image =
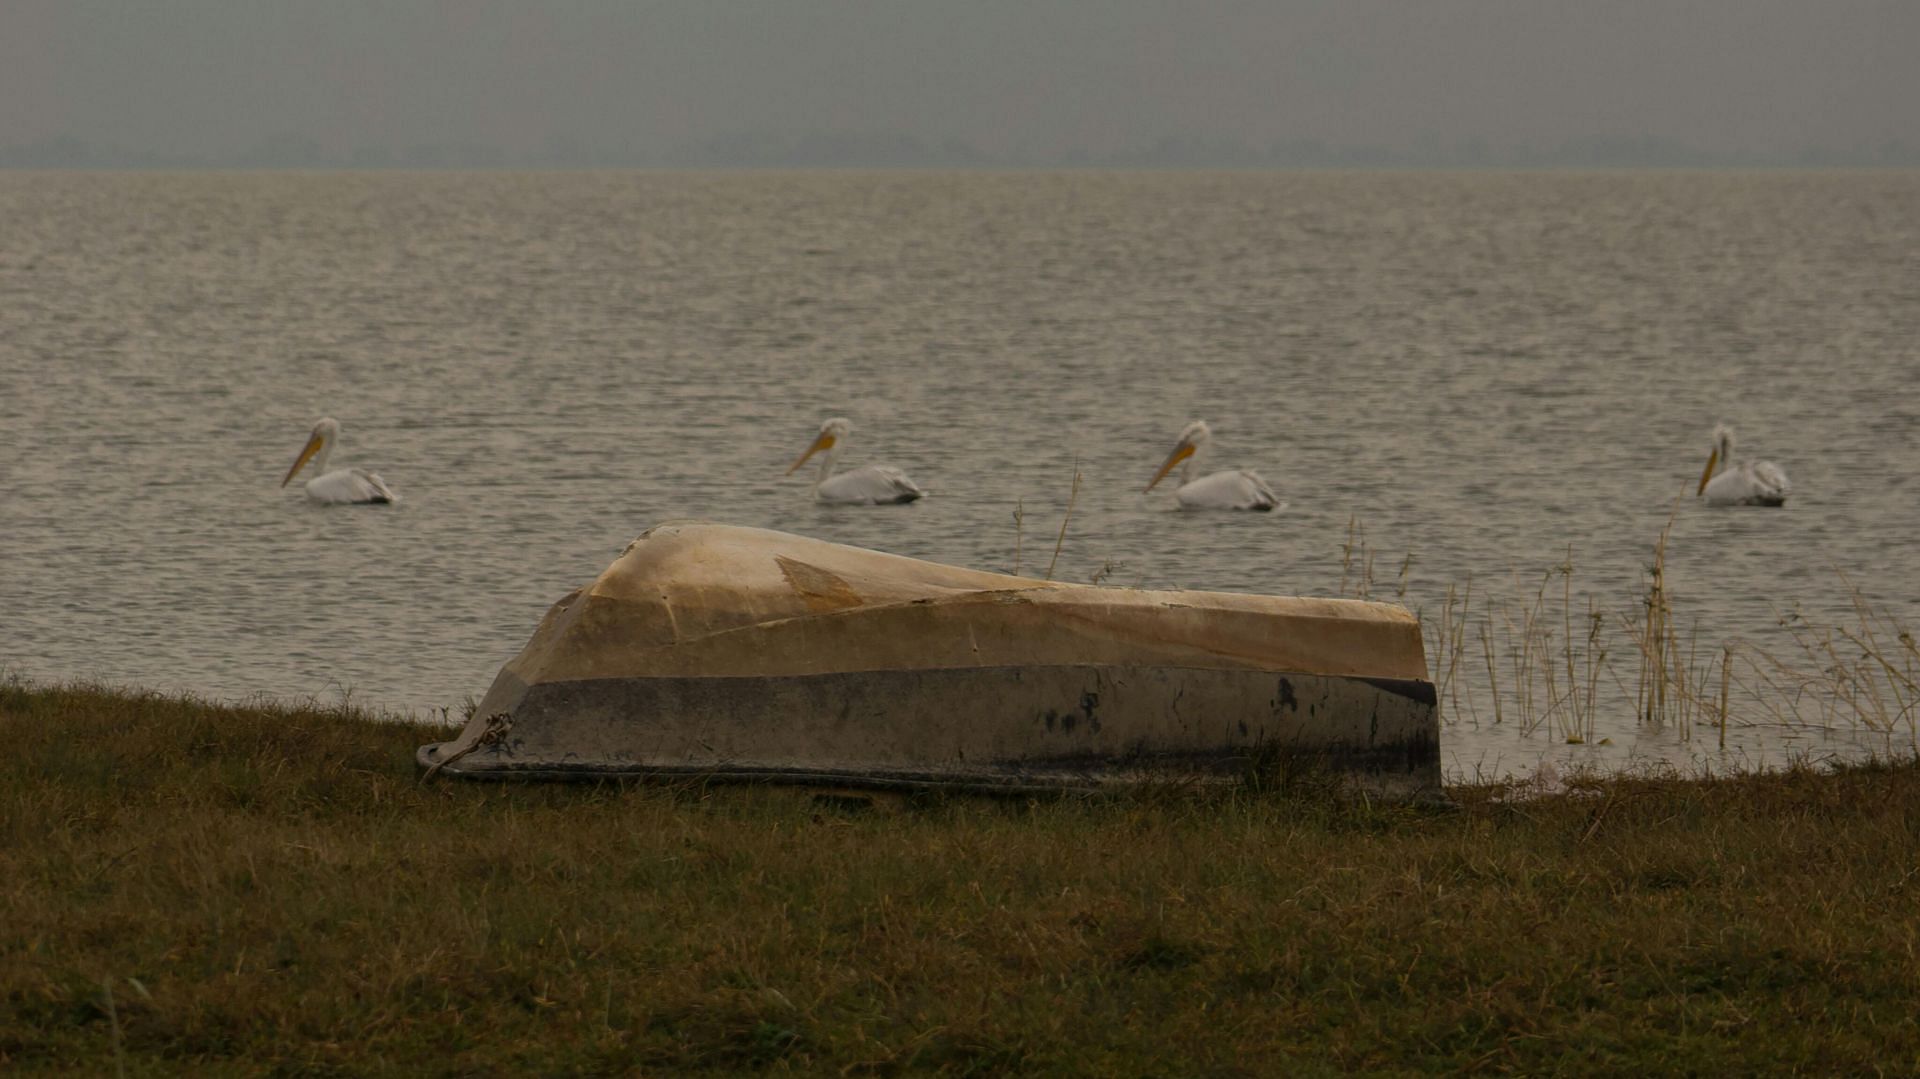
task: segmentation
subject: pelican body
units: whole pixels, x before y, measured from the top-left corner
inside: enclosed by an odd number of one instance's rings
[[[887,504],[910,503],[927,494],[899,469],[871,464],[834,475],[834,466],[852,428],[851,421],[837,416],[824,422],[816,438],[806,451],[786,472],[789,476],[816,454],[821,455],[813,491],[816,501],[839,504]]]
[[[378,475],[358,468],[339,468],[328,472],[327,465],[340,427],[333,418],[323,418],[314,425],[309,440],[283,479],[282,488],[310,462],[315,475],[306,481],[304,487],[307,497],[316,502],[331,504],[392,504],[400,499]]]
[[[1695,496],[1704,497],[1708,505],[1717,506],[1743,505],[1777,507],[1782,506],[1792,487],[1784,471],[1770,461],[1733,461],[1734,440],[1731,428],[1719,424],[1713,430],[1713,448]]]
[[[1281,505],[1271,488],[1255,471],[1241,469],[1218,471],[1195,478],[1190,478],[1210,447],[1211,433],[1206,421],[1196,420],[1183,430],[1176,445],[1145,489],[1149,491],[1178,466],[1180,484],[1173,493],[1183,509],[1225,509],[1267,512]]]

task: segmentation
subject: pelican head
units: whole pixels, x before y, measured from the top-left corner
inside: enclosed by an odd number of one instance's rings
[[[1202,452],[1212,437],[1210,429],[1204,420],[1195,420],[1183,429],[1175,446],[1145,489],[1149,491],[1177,466]]]
[[[816,438],[806,451],[787,471],[788,476],[796,471],[817,452],[828,452],[830,457],[851,432],[852,426],[850,421],[842,417],[833,417],[823,423]]]
[[[308,461],[316,459],[316,471],[324,471],[324,464],[337,437],[339,426],[337,421],[329,417],[321,419],[313,426],[309,440],[280,484],[283,489]]]
[[[1734,437],[1731,428],[1724,424],[1717,424],[1712,431],[1712,449],[1696,491],[1696,498],[1703,493],[1707,484],[1719,470],[1728,466],[1732,460]]]

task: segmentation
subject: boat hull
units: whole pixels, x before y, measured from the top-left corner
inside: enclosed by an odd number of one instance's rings
[[[589,778],[599,776],[688,776],[862,786],[941,786],[980,789],[1093,789],[1121,784],[1249,777],[1278,764],[1352,776],[1371,790],[1411,798],[1438,796],[1439,768],[1432,686],[1422,681],[1171,667],[1048,666],[851,672],[804,676],[611,678],[524,685],[510,705],[513,725],[507,737],[450,761],[451,743],[422,747],[420,765],[475,778]]]
[[[460,736],[419,749],[418,763],[433,772],[490,780],[700,776],[727,780],[1006,790],[1087,790],[1134,784],[1216,782],[1309,769],[1393,798],[1440,797],[1437,707],[1415,620],[1400,607],[1351,601],[1093,588],[980,573],[758,530],[688,523],[647,532],[592,584],[556,603],[519,656],[504,666]]]

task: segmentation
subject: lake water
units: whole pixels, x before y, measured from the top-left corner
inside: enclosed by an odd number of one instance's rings
[[[1750,679],[1724,756],[1715,734],[1635,720],[1635,652],[1621,625],[1635,615],[1654,541],[1673,514],[1667,572],[1681,634],[1706,656],[1724,645],[1797,657],[1781,615],[1852,621],[1843,572],[1889,616],[1920,621],[1920,172],[1845,173],[589,173],[145,174],[0,172],[0,669],[38,680],[90,679],[226,698],[260,694],[437,714],[479,694],[555,599],[594,576],[641,529],[686,516],[763,526],[985,569],[1044,572],[1078,464],[1083,480],[1055,573],[1060,579],[1313,595],[1340,593],[1351,521],[1374,556],[1372,592],[1438,619],[1449,584],[1495,599],[1493,640],[1571,547],[1578,640],[1590,591],[1607,627],[1614,692],[1582,745],[1510,708],[1497,724],[1477,636],[1456,678],[1472,702],[1450,710],[1442,742],[1454,775],[1529,773],[1542,759],[1611,767],[1646,759],[1713,768],[1912,747],[1912,715],[1891,734],[1772,721],[1780,694]],[[1182,425],[1197,417],[1213,425],[1217,465],[1257,468],[1289,505],[1272,515],[1176,512],[1167,493],[1140,494]],[[842,463],[891,462],[933,493],[911,507],[816,507],[804,476],[782,474],[830,414],[857,425]],[[279,480],[322,414],[343,424],[335,461],[377,469],[405,500],[393,508],[313,506]],[[1795,482],[1783,510],[1710,510],[1689,499],[1721,420]],[[1565,581],[1546,590],[1557,620]]]

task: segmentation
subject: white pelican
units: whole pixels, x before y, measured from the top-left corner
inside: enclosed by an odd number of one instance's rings
[[[1211,438],[1210,428],[1204,421],[1196,420],[1183,429],[1176,445],[1145,489],[1149,491],[1178,465],[1181,483],[1174,493],[1182,508],[1270,511],[1281,504],[1267,483],[1252,470],[1222,470],[1193,479],[1189,476],[1206,454]]]
[[[1784,471],[1770,461],[1733,461],[1733,432],[1726,425],[1716,425],[1713,432],[1713,448],[1696,492],[1696,498],[1704,495],[1709,505],[1720,506],[1734,505],[1781,506],[1792,488]]]
[[[835,417],[825,421],[812,445],[786,472],[789,476],[815,454],[824,451],[814,486],[814,497],[820,502],[854,504],[909,503],[927,494],[899,469],[886,466],[868,465],[833,476],[834,464],[852,428],[852,424],[845,418]]]
[[[316,475],[304,484],[307,497],[321,503],[366,503],[387,504],[397,502],[399,498],[378,475],[358,468],[339,468],[328,472],[326,468],[340,425],[333,418],[323,418],[314,425],[309,440],[282,481],[282,489],[311,459]]]

